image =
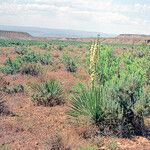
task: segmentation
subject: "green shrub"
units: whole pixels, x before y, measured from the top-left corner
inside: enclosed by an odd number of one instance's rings
[[[27,53],[26,53],[22,56],[21,57],[22,61],[27,62],[38,62],[39,60],[39,54],[36,53],[32,51],[31,51]]]
[[[8,74],[13,74],[18,73],[20,68],[22,64],[22,60],[19,58],[18,58],[14,60],[11,60],[10,58],[5,62],[5,66],[0,67],[0,72],[2,72]]]
[[[115,101],[111,101],[107,95],[106,91],[107,89],[102,87],[98,88],[86,88],[86,87],[82,85],[78,85],[78,88],[76,88],[76,93],[72,98],[71,104],[71,109],[69,112],[69,114],[75,117],[81,116],[85,116],[89,117],[90,120],[104,130],[107,126],[107,125],[112,126],[113,124],[113,126],[117,125],[119,116],[119,106]]]
[[[58,48],[58,50],[62,51],[64,47],[64,46],[59,45]]]
[[[43,70],[40,64],[32,63],[26,63],[24,64],[23,64],[20,70],[21,74],[23,74],[35,76],[41,75],[43,72]]]
[[[39,60],[41,64],[46,65],[53,63],[52,62],[52,58],[50,54],[42,54],[44,55],[39,55]]]
[[[33,102],[34,102],[38,105],[50,106],[54,106],[58,105],[63,104],[64,100],[63,102],[62,95],[62,90],[59,83],[57,81],[53,80],[49,80],[39,84],[33,84],[31,87],[31,94]]]
[[[51,63],[52,61],[51,55],[49,54],[40,54],[30,51],[32,52],[29,52],[25,54],[21,57],[22,61],[27,62],[33,62],[38,63],[38,62],[44,65],[47,65]]]
[[[77,70],[77,59],[75,56],[74,58],[68,55],[69,54],[64,54],[62,58],[62,62],[63,62],[65,66],[67,71],[70,72],[76,72]]]
[[[39,71],[41,70],[39,65],[33,65],[33,63],[40,63],[44,65],[47,65],[51,63],[52,62],[51,55],[47,54],[38,54],[34,52],[28,52],[26,53],[25,51],[25,53],[18,57],[13,60],[10,59],[10,58],[6,60],[5,64],[3,64],[5,65],[0,67],[0,72],[2,72],[8,74],[12,74],[19,73],[20,71],[24,74],[27,74],[36,75],[41,72]],[[29,64],[30,62],[31,64],[31,65]]]
[[[86,87],[82,85],[78,85],[75,89],[77,90],[76,91],[73,96],[71,102],[71,109],[69,113],[72,117],[84,116],[88,117],[91,121],[99,127],[100,131],[104,134],[110,134],[112,133],[117,135],[121,135],[124,137],[130,137],[133,135],[144,135],[144,127],[143,114],[148,114],[150,109],[150,102],[149,98],[148,93],[144,92],[144,90],[141,86],[138,79],[131,76],[131,77],[126,78],[118,80],[115,82],[114,80],[110,82],[104,86],[100,86],[91,88],[86,88]]]
[[[94,79],[94,83],[88,88],[85,86],[77,87],[77,92],[74,93],[71,103],[71,108],[70,115],[75,117],[82,116],[86,116],[97,125],[102,133],[106,134],[110,134],[111,132],[115,133],[124,137],[131,137],[134,135],[144,135],[144,115],[149,113],[150,106],[149,99],[149,94],[145,89],[145,85],[147,81],[147,71],[150,64],[149,58],[146,54],[145,57],[132,57],[131,53],[127,53],[119,57],[116,57],[111,49],[100,46],[96,43],[92,48],[91,57],[93,54],[97,54],[92,57],[91,62],[94,63],[94,70],[91,75],[91,78]]]

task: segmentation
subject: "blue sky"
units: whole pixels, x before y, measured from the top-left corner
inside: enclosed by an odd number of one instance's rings
[[[124,33],[131,33],[146,34],[150,34],[150,0],[0,0],[0,25],[11,25],[26,26],[45,27],[52,28],[73,29],[91,31],[103,32],[108,33],[117,33],[115,34]]]

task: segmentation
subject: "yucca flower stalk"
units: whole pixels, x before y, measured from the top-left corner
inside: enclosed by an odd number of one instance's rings
[[[90,69],[91,83],[92,87],[93,87],[96,81],[97,73],[96,71],[98,59],[99,59],[99,47],[100,49],[99,44],[99,38],[91,45],[90,54]]]

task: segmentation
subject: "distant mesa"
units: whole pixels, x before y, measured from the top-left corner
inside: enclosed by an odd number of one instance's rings
[[[0,30],[0,38],[4,38],[13,39],[33,39],[33,35],[32,37],[29,33],[23,32],[9,31]]]
[[[69,31],[69,34],[67,31],[63,30],[62,29],[60,33],[60,30],[46,30],[44,33],[46,35],[47,32],[49,36],[44,36],[40,36],[39,30],[38,28],[38,32],[20,31],[16,31],[0,30],[0,38],[3,39],[12,39],[37,40],[42,40],[46,41],[53,40],[58,40],[77,41],[81,41],[86,42],[95,40],[96,37],[90,37],[86,35],[89,35],[85,32],[84,31],[84,36],[80,36],[82,32],[82,34],[83,34],[82,30],[81,33],[78,31]],[[133,44],[144,44],[142,43],[150,44],[150,35],[138,34],[120,34],[120,35],[113,37],[101,37],[101,42],[110,43],[116,43]],[[71,35],[76,35],[75,37],[73,36],[73,39]],[[34,33],[38,33],[39,34],[32,34]],[[43,33],[42,31],[40,32]],[[65,35],[67,34],[68,36]],[[55,36],[58,35],[60,36]],[[91,36],[91,33],[90,34]]]
[[[120,38],[150,38],[150,35],[138,34],[121,34],[116,37]]]

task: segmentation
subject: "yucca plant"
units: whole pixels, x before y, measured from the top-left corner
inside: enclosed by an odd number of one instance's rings
[[[90,68],[91,82],[91,83],[93,87],[97,79],[97,72],[96,71],[97,65],[99,58],[99,53],[100,49],[99,40],[96,41],[96,42],[92,44],[90,51],[90,67],[88,68]]]
[[[118,124],[119,114],[121,110],[120,109],[119,105],[116,101],[112,101],[108,95],[107,94],[107,88],[105,87],[100,86],[100,87],[85,88],[85,86],[80,84],[79,86],[75,88],[77,93],[72,96],[71,105],[71,109],[69,113],[71,116],[75,117],[84,116],[88,117],[91,121],[97,125],[103,130],[108,126],[110,127],[115,126]]]
[[[117,58],[111,49],[100,46],[96,41],[94,45],[92,45],[90,52],[90,59],[89,64],[91,79],[91,85],[88,89],[86,86],[78,87],[76,92],[75,92],[71,102],[71,109],[70,114],[75,117],[81,116],[81,115],[89,117],[92,121],[104,131],[108,127],[112,129],[113,131],[121,127],[121,130],[117,130],[119,134],[125,137],[132,137],[132,135],[144,135],[144,124],[143,113],[148,112],[149,106],[149,99],[147,94],[144,90],[144,86],[146,82],[147,77],[146,72],[149,64],[148,57],[145,59],[141,58],[133,58],[131,53],[127,53],[127,54]],[[148,66],[142,70],[142,66]],[[123,68],[120,67],[121,63],[123,63]]]
[[[30,86],[32,100],[38,105],[51,106],[51,107],[54,106],[59,105],[64,103],[64,99],[62,97],[62,90],[60,84],[55,80],[49,80],[38,84],[34,84]]]
[[[61,61],[63,62],[65,66],[67,71],[70,72],[76,72],[77,70],[77,64],[78,60],[77,59],[79,58],[75,57],[71,57],[71,56],[67,54],[63,54]]]

